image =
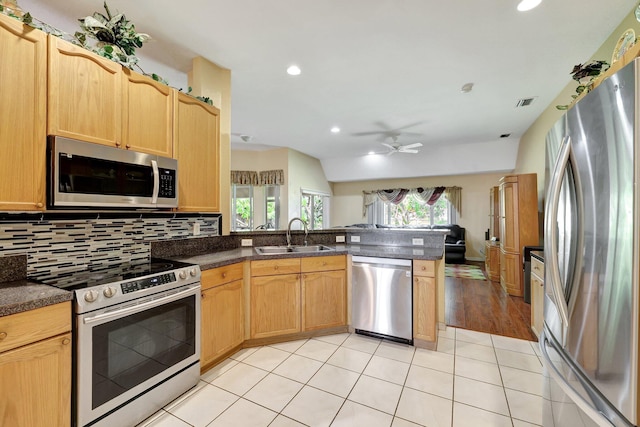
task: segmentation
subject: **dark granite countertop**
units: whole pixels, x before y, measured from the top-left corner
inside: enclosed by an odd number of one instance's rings
[[[9,282],[0,283],[0,316],[5,316],[63,302],[73,300],[73,293],[50,286],[33,282],[28,280],[18,280]]]
[[[174,257],[175,260],[187,263],[198,264],[202,270],[206,270],[240,262],[247,260],[263,260],[285,258],[295,258],[321,256],[340,255],[348,254],[362,256],[404,259],[429,260],[438,260],[443,258],[444,248],[433,248],[421,246],[387,246],[365,245],[351,245],[339,245],[331,246],[335,251],[328,251],[309,253],[302,252],[273,255],[258,255],[253,247],[240,248],[187,257]]]
[[[544,251],[531,251],[531,256],[536,258],[537,259],[542,262],[544,262]]]

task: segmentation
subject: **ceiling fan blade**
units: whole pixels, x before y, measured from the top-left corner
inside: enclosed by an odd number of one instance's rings
[[[408,150],[400,150],[400,152],[405,153],[410,153],[415,154],[420,152],[417,150],[410,149]]]
[[[383,145],[394,151],[398,150],[398,147],[396,146],[390,145],[392,144],[384,143],[383,141],[382,145]]]
[[[421,143],[412,143],[414,144],[410,144],[402,146],[402,148],[409,149],[418,148],[423,146],[423,144]]]
[[[394,150],[387,152],[386,155],[389,156],[390,156],[396,153],[397,151],[398,150]]]

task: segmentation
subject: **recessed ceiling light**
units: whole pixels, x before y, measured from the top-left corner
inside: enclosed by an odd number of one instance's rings
[[[542,0],[521,0],[517,7],[518,12],[519,11],[528,11],[536,7],[540,4]]]
[[[333,127],[332,127],[330,131],[335,134],[335,133],[339,133],[340,132],[340,128],[336,126],[335,126]]]
[[[296,65],[292,65],[287,68],[287,72],[289,75],[296,76],[301,74],[301,68]]]
[[[377,154],[373,151],[371,151],[367,153],[369,154],[367,155],[373,155]]]

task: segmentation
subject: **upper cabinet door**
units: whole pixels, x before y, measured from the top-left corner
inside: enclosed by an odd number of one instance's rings
[[[122,68],[120,64],[99,56],[85,49],[53,36],[49,36],[49,63],[48,74],[49,78],[48,97],[48,134],[57,135],[112,146],[120,146],[121,142]]]
[[[179,210],[197,212],[220,212],[220,197],[219,164],[220,160],[219,123],[219,110],[186,94],[178,93],[175,104],[174,133],[174,141],[175,157],[178,161],[179,169],[178,181],[179,189]]]
[[[173,102],[175,90],[148,77],[124,68],[122,68],[122,95],[123,99],[122,118],[122,136],[123,148],[173,158]]]
[[[12,18],[0,14],[0,74],[2,82],[2,94],[0,98],[0,210],[16,210],[27,211],[44,209],[45,199],[46,111],[46,64],[47,54],[46,33],[33,29]]]

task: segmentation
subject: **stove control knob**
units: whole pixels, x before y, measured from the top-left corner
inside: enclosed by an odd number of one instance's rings
[[[184,280],[185,279],[187,278],[187,274],[185,270],[179,272],[179,278]]]
[[[190,276],[195,277],[197,273],[197,270],[195,268],[191,268],[189,271]]]
[[[84,299],[85,301],[90,303],[96,301],[99,296],[99,295],[98,291],[94,290],[90,290],[84,294]]]
[[[103,295],[107,298],[112,298],[117,292],[116,288],[109,286],[103,290]]]

